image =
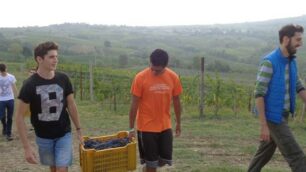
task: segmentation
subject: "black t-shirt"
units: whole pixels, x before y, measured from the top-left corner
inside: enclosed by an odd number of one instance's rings
[[[37,74],[34,74],[25,81],[20,91],[18,98],[24,102],[30,105],[31,117],[31,122],[35,130],[36,136],[43,138],[52,139],[64,136],[66,133],[71,131],[71,128],[69,116],[67,109],[67,96],[73,92],[72,86],[68,76],[62,73],[56,72],[54,78],[49,80],[41,77]]]

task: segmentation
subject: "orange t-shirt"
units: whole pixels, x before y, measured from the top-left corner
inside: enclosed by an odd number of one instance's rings
[[[171,128],[171,123],[170,108],[172,101],[173,96],[178,96],[182,91],[182,86],[180,82],[179,78],[176,73],[166,67],[165,70],[162,74],[156,76],[150,68],[146,68],[135,76],[131,89],[131,93],[136,96],[140,98],[137,115],[137,129],[140,131],[156,132],[160,132],[165,130]]]

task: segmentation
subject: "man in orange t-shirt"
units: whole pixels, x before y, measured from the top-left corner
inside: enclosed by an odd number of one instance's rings
[[[137,74],[135,77],[131,87],[132,99],[130,114],[130,132],[129,136],[131,137],[135,136],[135,131],[134,127],[137,113],[137,128],[138,142],[141,164],[146,164],[145,168],[147,172],[155,172],[157,168],[166,165],[164,164],[172,165],[172,146],[173,138],[172,133],[170,109],[172,100],[176,117],[176,127],[175,132],[178,137],[181,132],[181,107],[179,95],[182,93],[182,87],[178,75],[167,67],[169,57],[168,56],[167,52],[161,49],[155,49],[150,56],[150,66]]]

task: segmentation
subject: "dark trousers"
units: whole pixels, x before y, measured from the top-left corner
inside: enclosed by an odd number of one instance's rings
[[[296,141],[288,125],[287,119],[280,124],[276,124],[269,122],[268,123],[270,134],[270,142],[261,141],[257,151],[250,164],[247,172],[260,172],[266,163],[267,164],[272,157],[277,147],[288,163],[290,167],[293,172],[306,172],[306,159],[303,151]]]
[[[14,109],[14,100],[8,100],[6,101],[0,101],[0,116],[3,127],[2,134],[7,136],[11,136],[12,126],[12,121]]]

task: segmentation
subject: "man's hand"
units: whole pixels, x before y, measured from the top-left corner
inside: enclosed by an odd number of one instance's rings
[[[80,144],[83,145],[84,143],[84,142],[82,134],[81,129],[77,129],[77,136]]]
[[[136,135],[136,133],[135,129],[131,129],[129,132],[129,133],[128,137],[131,141],[133,137],[134,139]]]
[[[270,134],[269,129],[267,125],[268,124],[262,124],[261,126],[260,141],[265,141],[269,142],[270,140]]]
[[[27,162],[33,164],[38,164],[38,162],[35,154],[33,150],[31,149],[33,148],[27,148],[29,149],[25,149],[25,157]]]

